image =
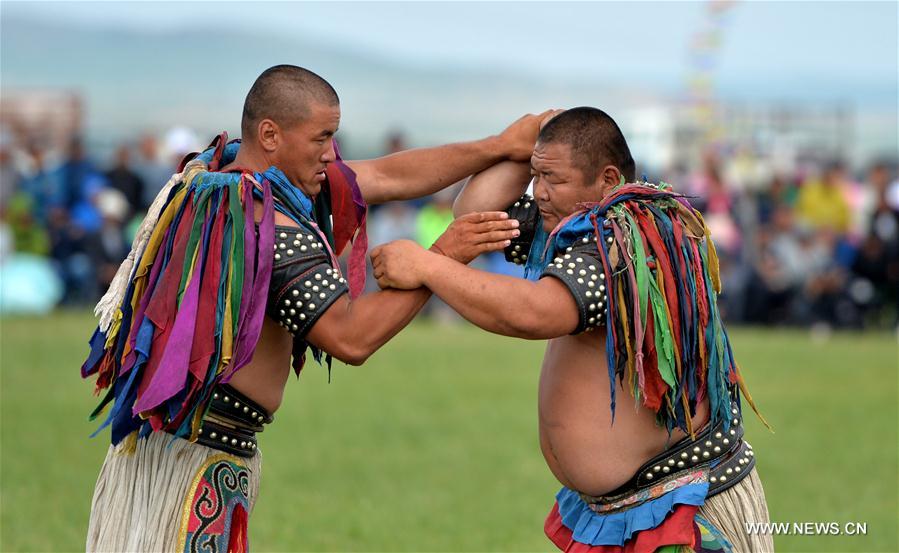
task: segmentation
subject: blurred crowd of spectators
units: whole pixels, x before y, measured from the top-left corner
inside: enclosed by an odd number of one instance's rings
[[[716,244],[722,270],[723,292],[719,301],[727,321],[764,325],[783,324],[830,328],[896,327],[899,308],[899,183],[895,179],[895,164],[877,161],[854,175],[842,161],[836,159],[799,164],[792,174],[769,174],[760,179],[750,177],[756,169],[738,154],[728,157],[707,153],[699,170],[683,175],[674,188],[693,196],[692,203],[702,212]]]
[[[134,145],[119,145],[109,166],[100,166],[89,157],[81,139],[75,137],[60,151],[48,148],[36,141],[20,145],[5,143],[0,148],[0,214],[1,260],[5,261],[13,252],[49,258],[62,283],[61,306],[87,305],[96,301],[102,294],[130,249],[130,240],[145,210],[173,172],[173,164],[160,160],[156,137],[147,135]]]
[[[731,322],[766,325],[779,324],[845,328],[896,327],[899,310],[899,183],[892,163],[875,163],[855,174],[840,160],[802,164],[788,174],[762,172],[740,153],[707,153],[698,168],[676,167],[660,177],[691,198],[692,203],[703,213],[717,245],[724,287],[720,300],[724,316]],[[92,305],[104,291],[127,252],[145,210],[174,171],[182,152],[163,160],[156,137],[148,135],[117,147],[111,161],[101,166],[93,161],[77,137],[61,152],[51,151],[34,142],[22,145],[0,144],[0,263],[13,254],[30,254],[48,259],[63,285],[60,306]],[[427,199],[373,208],[368,224],[371,245],[408,237],[428,247],[452,219],[452,204],[458,185]],[[516,268],[503,263],[500,253],[478,260],[479,268],[517,275]],[[401,134],[389,136],[385,154],[405,148]],[[441,318],[454,318],[444,306],[434,301],[429,313]]]

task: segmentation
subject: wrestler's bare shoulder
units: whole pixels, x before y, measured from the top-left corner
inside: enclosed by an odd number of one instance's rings
[[[562,484],[590,495],[599,495],[613,490],[627,481],[641,465],[665,449],[669,440],[679,440],[684,434],[675,433],[669,438],[667,430],[656,426],[653,412],[637,405],[631,394],[616,381],[616,407],[614,425],[610,408],[610,385],[605,352],[605,337],[601,330],[549,340],[540,377],[539,400],[539,415],[541,447],[550,468]],[[693,421],[700,423],[708,416],[703,408]]]

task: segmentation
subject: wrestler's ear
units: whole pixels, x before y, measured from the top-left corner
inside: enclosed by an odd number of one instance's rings
[[[620,169],[613,165],[606,165],[597,175],[597,183],[600,187],[604,196],[610,192],[614,187],[620,185],[621,175]]]
[[[277,124],[270,119],[265,118],[258,123],[257,132],[258,141],[261,148],[266,152],[272,152],[276,150],[281,137],[280,136],[280,130]]]

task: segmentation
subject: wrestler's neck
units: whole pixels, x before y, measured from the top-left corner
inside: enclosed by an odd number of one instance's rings
[[[234,160],[221,169],[222,172],[226,172],[238,170],[254,172],[262,172],[274,165],[268,157],[265,152],[257,148],[253,148],[250,144],[242,144]]]
[[[233,171],[250,172],[264,172],[273,166],[278,167],[278,163],[267,154],[263,150],[249,147],[249,145],[242,145],[237,155],[233,161],[219,170],[225,172]],[[319,190],[312,191],[308,190],[303,184],[290,179],[291,184],[302,191],[306,195],[313,199]]]

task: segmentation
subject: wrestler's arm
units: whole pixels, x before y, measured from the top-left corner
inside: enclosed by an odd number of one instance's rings
[[[408,290],[383,290],[363,295],[352,301],[346,293],[337,299],[315,323],[307,335],[306,340],[340,360],[352,365],[359,365],[394,336],[412,320],[431,295],[431,291],[425,288]],[[456,219],[432,247],[436,257],[451,259],[456,263],[468,263],[481,253],[504,249],[515,234],[518,222],[502,212],[472,214],[463,219]]]
[[[337,300],[318,320],[307,335],[305,340],[349,365],[361,365],[373,353],[386,343],[411,321],[424,305],[432,293],[424,287],[414,290],[384,290],[365,294],[352,301],[346,294]]]
[[[470,177],[457,197],[453,206],[454,216],[459,217],[468,213],[479,211],[504,210],[523,195],[532,177],[531,172],[530,159],[520,161],[505,160]],[[550,110],[543,113],[539,128],[542,129],[549,121],[564,110]]]
[[[568,289],[557,278],[543,278],[536,282],[476,270],[450,259],[427,251],[408,241],[399,241],[373,250],[374,273],[380,285],[404,288],[418,284],[426,286],[469,321],[483,329],[497,334],[528,339],[545,339],[568,335],[578,327],[579,317],[577,306]]]
[[[530,158],[540,123],[547,113],[536,115],[526,115],[515,122],[500,134],[477,141],[453,144],[430,148],[413,149],[370,160],[344,162],[356,173],[357,182],[366,202],[370,204],[378,204],[390,201],[414,199],[432,194],[455,183],[468,176],[481,171],[504,160],[524,161]]]
[[[508,207],[524,193],[531,179],[530,166],[529,162],[519,162],[506,160],[486,169],[470,177],[457,197],[453,207],[454,216],[458,217],[475,211],[494,210],[501,210]]]

